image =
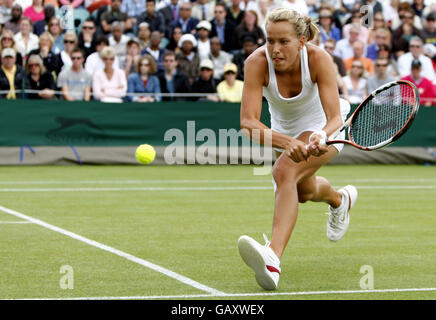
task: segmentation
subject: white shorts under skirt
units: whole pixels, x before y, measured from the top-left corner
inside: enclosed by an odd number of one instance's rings
[[[319,121],[310,123],[310,126],[303,127],[299,128],[297,125],[287,126],[285,127],[293,127],[293,130],[285,130],[282,125],[283,121],[278,122],[271,120],[271,130],[290,136],[294,138],[298,138],[303,132],[311,132],[319,130],[322,130],[325,125],[325,121]],[[346,120],[351,108],[349,102],[341,98],[340,99],[340,109],[343,122]],[[343,148],[343,144],[334,144],[333,146],[340,152]],[[345,139],[345,132],[341,132],[335,139]],[[285,150],[278,148],[273,149],[277,151],[282,152]]]

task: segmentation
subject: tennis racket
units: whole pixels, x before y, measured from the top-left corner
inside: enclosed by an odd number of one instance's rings
[[[321,141],[320,145],[328,145],[342,143],[348,144],[361,150],[369,151],[379,149],[388,145],[399,139],[410,127],[419,109],[419,94],[418,90],[414,84],[408,81],[403,80],[399,80],[388,83],[373,91],[356,109],[353,113],[338,130],[328,137],[326,141]],[[347,129],[349,140],[336,140],[335,138]]]

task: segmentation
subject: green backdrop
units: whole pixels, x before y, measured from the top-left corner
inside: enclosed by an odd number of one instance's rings
[[[94,102],[72,102],[60,101],[20,100],[13,101],[1,100],[0,105],[0,146],[63,146],[67,145],[82,146],[131,146],[147,143],[154,145],[168,145],[172,141],[164,141],[165,132],[171,129],[176,129],[182,132],[187,137],[187,121],[195,121],[195,133],[204,128],[213,130],[217,136],[220,129],[232,129],[239,130],[240,105],[227,103],[195,102],[129,103],[118,104]],[[394,145],[399,146],[436,146],[436,108],[421,107],[413,127]],[[263,106],[262,121],[269,126],[269,117],[266,103]]]

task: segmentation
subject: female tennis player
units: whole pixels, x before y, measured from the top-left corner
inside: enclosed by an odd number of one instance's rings
[[[271,138],[272,147],[277,151],[277,158],[273,170],[273,180],[275,192],[275,203],[271,243],[265,236],[266,244],[262,245],[248,236],[241,236],[238,241],[238,249],[245,263],[254,270],[257,283],[266,290],[277,289],[280,273],[280,259],[289,240],[297,219],[299,202],[303,203],[307,201],[326,202],[329,206],[329,217],[327,223],[327,237],[332,241],[338,241],[344,236],[349,224],[349,211],[357,200],[357,189],[350,185],[336,191],[325,178],[316,176],[316,171],[323,165],[335,157],[342,150],[343,144],[328,146],[320,145],[321,139],[325,139],[342,125],[350,109],[349,103],[339,98],[332,58],[322,49],[309,43],[316,35],[318,30],[309,17],[301,15],[294,10],[279,8],[270,13],[266,21],[267,43],[251,54],[245,64],[244,87],[241,108],[241,127],[248,130],[251,134],[257,129],[260,133],[261,142]],[[264,125],[260,120],[262,105],[262,95],[267,99],[271,116],[271,129]]]

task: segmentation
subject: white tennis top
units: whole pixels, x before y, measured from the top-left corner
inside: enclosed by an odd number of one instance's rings
[[[267,99],[269,106],[269,111],[271,115],[271,129],[280,133],[288,135],[292,137],[298,137],[303,131],[313,131],[320,130],[326,125],[326,117],[321,103],[317,84],[312,82],[309,69],[307,49],[305,45],[300,52],[302,91],[296,96],[289,98],[285,98],[279,93],[275,71],[273,63],[269,55],[267,50],[265,50],[268,63],[269,75],[269,82],[267,87],[263,87],[263,96]]]

